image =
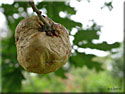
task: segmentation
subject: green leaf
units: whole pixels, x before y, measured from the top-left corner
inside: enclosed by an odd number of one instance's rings
[[[94,39],[99,39],[99,35],[97,35],[97,31],[93,30],[79,30],[74,36],[75,38],[73,42],[75,45],[79,45],[77,44],[81,41],[87,40],[85,41],[92,41]]]
[[[75,38],[73,42],[75,45],[78,45],[78,43],[83,41],[90,42],[94,39],[99,39],[99,34],[97,33],[101,31],[101,26],[96,24],[92,19],[93,25],[89,27],[86,28],[88,29],[84,29],[78,30],[78,31],[74,36]]]
[[[14,4],[10,5],[11,4],[2,4],[1,7],[4,8],[4,14],[6,15],[10,15],[8,16],[15,14],[13,13],[18,13],[18,8],[14,7]]]
[[[102,66],[102,64],[98,62],[93,61],[92,59],[97,56],[89,54],[81,53],[80,53],[76,51],[76,55],[75,56],[71,56],[69,60],[71,64],[75,65],[75,67],[81,67],[86,66],[90,69],[94,68],[98,71],[102,70],[101,64]]]
[[[77,22],[74,21],[67,18],[59,18],[61,17],[54,19],[54,21],[63,25],[69,30],[71,31],[72,28],[77,26],[81,27],[83,25],[81,23]]]
[[[78,45],[78,47],[87,48],[98,49],[99,50],[108,51],[112,49],[112,48],[116,48],[120,47],[120,43],[116,42],[112,44],[108,44],[107,42],[103,42],[98,44],[95,44],[91,42],[88,42],[88,43],[80,45]]]
[[[58,15],[60,11],[64,11],[65,12],[66,11],[70,14],[75,14],[76,12],[73,7],[71,7],[67,4],[66,6],[65,2],[40,2],[42,3],[38,3],[37,7],[40,9],[44,7],[48,10],[47,11],[48,16],[55,14]]]
[[[59,69],[55,72],[56,75],[62,77],[63,78],[67,78],[64,73],[67,72],[61,68]]]
[[[2,83],[3,89],[2,87],[3,91],[4,92],[20,92],[21,88],[21,82],[23,78],[24,80],[24,77],[21,72],[20,69],[16,68],[11,72],[7,72],[6,74],[3,74],[2,79]]]

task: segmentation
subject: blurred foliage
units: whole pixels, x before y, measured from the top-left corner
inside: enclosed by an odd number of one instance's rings
[[[31,74],[25,77],[28,79],[23,81],[22,90],[24,92],[35,92],[33,91],[40,92],[72,92],[96,92],[94,93],[101,92],[122,92],[121,84],[119,84],[119,79],[113,78],[112,77],[109,73],[108,71],[103,71],[98,73],[94,70],[89,70],[87,67],[79,68],[72,67],[71,69],[66,75],[68,79],[63,79],[59,77],[57,80],[57,76],[53,75],[55,74],[53,73],[49,75],[45,75],[49,77],[48,78],[44,77],[41,77],[44,75],[37,77],[33,74]],[[114,90],[111,88],[117,88],[118,86],[118,90]],[[35,83],[32,83],[33,82]]]
[[[108,2],[105,2],[103,6],[101,8],[102,10],[105,6],[106,7],[111,11],[113,8],[112,1]]]
[[[123,83],[124,73],[124,69],[123,71],[124,67],[123,64],[124,66],[123,62],[124,64],[123,58],[124,60],[123,55],[123,42],[120,47],[121,48],[119,48],[114,52],[118,52],[117,53],[112,55],[111,59],[113,59],[112,63],[111,61],[112,69],[110,72],[110,73],[113,77],[114,78],[119,79],[119,83],[121,86],[119,87],[123,87]]]
[[[97,40],[99,39],[99,35],[98,32],[101,32],[100,27],[94,22],[92,23],[94,24],[86,29],[84,29],[83,30],[82,25],[80,22],[76,22],[71,19],[71,15],[75,15],[76,13],[75,9],[72,7],[70,7],[69,3],[61,2],[39,2],[36,6],[40,9],[45,8],[47,12],[47,16],[49,17],[56,22],[61,24],[65,26],[69,32],[69,35],[74,37],[72,48],[73,49],[75,50],[76,51],[72,53],[70,58],[68,62],[69,62],[69,66],[70,67],[66,68],[63,67],[54,73],[47,74],[41,75],[43,80],[39,80],[42,78],[33,78],[33,81],[35,81],[35,83],[38,83],[38,89],[35,90],[37,90],[41,89],[42,91],[46,91],[45,90],[44,86],[47,86],[48,90],[50,87],[54,87],[50,90],[54,92],[56,85],[58,88],[58,85],[61,86],[60,88],[56,89],[58,91],[65,90],[65,85],[59,82],[60,83],[55,83],[58,82],[58,81],[55,76],[53,78],[53,75],[56,75],[63,78],[66,78],[65,72],[66,73],[73,67],[80,67],[85,66],[90,69],[92,70],[94,69],[99,72],[99,71],[103,70],[102,65],[102,63],[95,61],[93,61],[93,58],[97,57],[96,56],[92,54],[88,54],[79,52],[78,49],[75,49],[73,48],[74,46],[75,45],[79,47],[80,48],[88,48],[100,50],[105,51],[111,51],[112,48],[116,48],[119,47],[119,43],[109,44],[106,42],[95,44],[91,41],[95,39]],[[28,14],[28,8],[30,7],[27,2],[15,2],[12,4],[2,4],[0,7],[0,8],[4,10],[3,13],[5,15],[9,29],[11,32],[11,36],[8,37],[2,40],[2,48],[3,46],[2,53],[2,78],[3,92],[11,92],[9,91],[17,92],[21,92],[22,82],[22,81],[26,81],[24,80],[28,78],[25,77],[25,72],[23,68],[18,64],[17,57],[15,42],[14,37],[14,32],[16,27],[20,20],[25,18],[26,17],[34,15],[32,14]],[[71,32],[72,28],[75,28],[79,31],[74,35],[75,36],[71,35]],[[63,18],[59,16],[60,11],[61,12],[65,12],[67,13],[66,17]],[[25,87],[24,91],[29,88],[32,93],[31,87],[25,85],[25,86],[22,87]],[[42,83],[47,80],[43,77],[48,77],[47,79],[51,79],[46,82],[47,83]],[[15,15],[18,15],[16,18]],[[93,86],[89,86],[87,87],[91,87]],[[41,82],[41,83],[38,82],[42,81]],[[97,86],[100,87],[102,86]]]

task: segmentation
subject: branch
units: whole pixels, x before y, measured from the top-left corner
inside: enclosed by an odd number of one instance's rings
[[[29,1],[29,4],[32,8],[34,12],[36,12],[40,20],[46,25],[49,30],[51,30],[51,25],[45,20],[43,16],[41,16],[41,11],[39,11],[37,7],[35,5],[33,1]]]

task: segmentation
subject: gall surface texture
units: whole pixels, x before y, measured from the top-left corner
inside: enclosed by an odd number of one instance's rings
[[[26,18],[21,21],[17,26],[15,32],[15,41],[17,49],[17,59],[20,65],[26,70],[30,72],[39,73],[45,73],[54,72],[62,66],[67,62],[71,52],[71,46],[69,40],[69,36],[66,29],[62,25],[54,23],[54,21],[53,21],[47,17],[45,17],[45,20],[52,25],[52,23],[55,29],[55,32],[58,33],[58,36],[52,36],[52,37],[47,35],[44,29],[44,27],[45,25],[39,20],[37,16],[33,16],[33,17]]]

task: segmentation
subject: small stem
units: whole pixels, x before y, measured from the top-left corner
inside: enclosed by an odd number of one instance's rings
[[[39,11],[37,7],[35,5],[33,1],[29,1],[29,4],[32,8],[34,12],[36,12],[40,20],[47,26],[48,30],[51,30],[51,25],[45,20],[43,16],[41,16],[41,11]]]

